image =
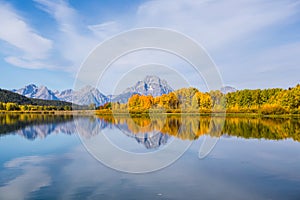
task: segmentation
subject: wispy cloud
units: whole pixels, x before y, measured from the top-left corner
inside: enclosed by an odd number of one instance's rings
[[[238,81],[234,75],[240,71],[250,70],[255,75],[261,73],[263,68],[270,71],[278,69],[279,62],[286,67],[291,67],[300,64],[298,57],[299,41],[294,33],[293,38],[285,41],[281,39],[280,28],[299,22],[300,2],[291,0],[283,1],[255,0],[236,1],[232,0],[205,0],[201,1],[187,0],[160,0],[146,1],[139,4],[134,14],[130,14],[125,18],[113,16],[108,20],[100,20],[94,19],[95,24],[88,24],[83,18],[94,18],[93,13],[83,13],[70,5],[68,1],[60,0],[53,1],[49,0],[33,0],[36,7],[45,12],[55,21],[55,25],[51,24],[52,33],[51,40],[43,36],[43,30],[35,30],[29,25],[30,21],[25,20],[10,6],[6,3],[0,3],[0,23],[2,27],[0,31],[0,38],[16,49],[6,52],[5,61],[16,66],[31,68],[43,68],[76,72],[83,60],[87,57],[89,52],[103,40],[130,28],[151,27],[162,27],[177,30],[191,37],[204,46],[212,56],[219,67],[226,82]],[[242,58],[251,54],[251,58],[246,65],[242,62]],[[266,38],[271,38],[271,42],[265,42]],[[261,58],[266,56],[268,59]]]
[[[149,26],[160,27],[172,29],[179,31],[191,37],[204,46],[212,56],[220,69],[225,83],[234,84],[239,88],[248,87],[272,87],[276,81],[278,85],[286,86],[288,84],[293,84],[298,80],[295,76],[295,71],[286,71],[285,78],[278,73],[278,69],[289,68],[293,68],[300,65],[300,61],[298,57],[300,45],[297,38],[284,41],[280,32],[283,27],[297,22],[300,11],[300,4],[294,1],[284,1],[276,2],[272,1],[250,0],[243,1],[225,0],[214,1],[210,0],[206,1],[180,0],[169,0],[161,1],[156,0],[144,2],[139,6],[135,15],[131,22],[134,22],[132,28]],[[269,77],[261,77],[262,70],[268,68]],[[187,75],[192,80],[198,80],[191,75]],[[119,20],[119,24],[126,23],[126,21]],[[134,62],[131,58],[130,63],[134,66]],[[294,77],[288,81],[287,77]],[[139,56],[144,59],[148,56]]]
[[[124,29],[121,24],[116,22],[117,21],[108,21],[110,22],[106,22],[99,24],[93,25],[89,25],[88,28],[97,36],[102,39],[106,38],[110,36],[112,36],[117,33]]]
[[[84,59],[93,48],[100,42],[105,38],[109,36],[114,33],[119,31],[119,24],[112,21],[99,24],[95,25],[84,24],[82,21],[82,16],[75,10],[65,1],[36,0],[33,0],[37,3],[37,7],[46,12],[52,17],[56,20],[59,29],[57,37],[57,51],[62,55],[64,59],[71,63],[73,71],[76,71]]]
[[[53,42],[50,40],[42,36],[27,23],[12,7],[7,4],[0,3],[0,27],[1,25],[0,34],[0,39],[7,43],[15,48],[13,55],[6,57],[6,61],[14,65],[25,67],[33,68],[38,67],[42,67],[42,64],[38,64],[37,61],[44,59],[48,57],[49,53],[53,46]],[[32,62],[36,63],[35,66],[29,66]]]
[[[47,173],[45,167],[40,164],[50,159],[48,158],[44,158],[37,156],[30,156],[24,157],[16,158],[4,164],[4,167],[9,169],[12,168],[19,168],[23,173],[19,175],[13,179],[9,181],[3,186],[0,187],[0,197],[3,199],[22,199],[27,198],[30,192],[38,191],[40,188],[51,185],[51,177]]]
[[[250,35],[262,30],[268,28],[272,25],[277,24],[299,12],[299,5],[289,1],[273,2],[275,1],[247,0],[246,1],[224,0],[214,1],[210,0],[204,1],[183,0],[168,1],[158,1],[157,0],[147,2],[141,5],[137,12],[137,22],[138,26],[159,26],[172,28],[181,31],[203,43],[209,50],[223,49],[232,42],[236,42],[242,39],[246,39]]]
[[[29,59],[23,58],[21,55],[20,57],[16,56],[8,56],[3,59],[6,61],[6,62],[19,67],[30,69],[55,69],[60,70],[61,68],[55,65],[50,64],[47,60],[33,59]]]

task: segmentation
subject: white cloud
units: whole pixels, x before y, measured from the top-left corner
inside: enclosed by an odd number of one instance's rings
[[[76,11],[72,8],[68,6],[67,2],[61,0],[59,1],[39,0],[33,0],[37,3],[38,8],[48,13],[54,17],[59,23],[60,29],[65,32],[70,32],[75,31],[75,27],[72,25],[75,25],[76,19]]]
[[[13,55],[17,57],[16,59],[21,59],[27,62],[35,61],[37,59],[43,59],[47,58],[51,49],[53,45],[52,41],[40,35],[20,16],[12,9],[9,5],[1,3],[0,6],[0,27],[1,25],[0,34],[0,39],[15,47],[17,56]],[[7,58],[7,60],[11,60],[11,58]],[[19,65],[23,67],[25,66]]]
[[[46,172],[46,168],[40,164],[50,159],[48,158],[44,158],[37,156],[30,156],[26,157],[15,158],[14,160],[9,161],[4,164],[4,167],[9,169],[12,168],[17,168],[21,169],[22,173],[13,179],[7,182],[2,186],[0,188],[0,195],[1,199],[23,199],[27,197],[31,192],[38,191],[40,188],[48,186],[51,184],[51,178]]]
[[[55,21],[57,26],[52,25],[53,33],[51,37],[53,42],[41,36],[34,30],[10,7],[6,5],[0,6],[0,23],[14,24],[0,30],[0,38],[19,49],[23,54],[16,51],[4,59],[9,63],[28,68],[49,68],[75,72],[87,56],[90,51],[105,39],[130,28],[139,28],[147,26],[162,27],[177,30],[191,37],[204,46],[218,65],[226,83],[236,80],[235,75],[241,70],[246,72],[249,68],[254,73],[261,73],[260,67],[263,61],[264,67],[269,66],[270,70],[275,70],[279,60],[272,58],[272,52],[268,53],[268,49],[286,45],[292,47],[280,53],[280,63],[287,65],[300,65],[297,55],[299,47],[292,38],[289,43],[280,40],[278,31],[274,33],[269,32],[274,28],[278,30],[282,25],[291,24],[298,20],[299,11],[299,2],[289,0],[277,2],[265,0],[247,0],[243,1],[227,0],[208,0],[204,1],[184,0],[163,0],[146,1],[137,6],[136,13],[125,18],[114,16],[108,21],[101,21],[93,25],[87,23],[82,19],[95,17],[86,12],[84,17],[66,1],[62,0],[53,1],[47,0],[34,0],[36,7],[48,13]],[[251,45],[259,51],[251,51],[247,50],[253,41],[264,41],[270,34],[274,38],[271,44],[263,44]],[[253,59],[246,66],[241,61],[241,57],[250,54]],[[270,59],[258,59],[264,57],[261,53],[266,53]],[[227,72],[236,72],[231,74]]]
[[[36,59],[28,60],[21,57],[13,56],[9,56],[3,59],[7,62],[15,66],[18,66],[29,69],[55,69],[59,70],[62,68],[60,67],[55,65],[49,64],[46,62],[42,60]]]
[[[299,39],[291,26],[296,26],[295,22],[299,24],[300,3],[293,1],[269,1],[253,0],[237,1],[233,0],[203,1],[182,0],[164,1],[155,1],[144,2],[139,8],[137,14],[137,26],[153,26],[164,27],[177,30],[193,38],[204,46],[208,51],[219,68],[224,81],[228,84],[235,84],[238,88],[261,87],[284,87],[296,84],[299,79],[295,74],[299,74]],[[282,34],[283,30],[291,35],[290,38]],[[288,26],[288,30],[284,30]]]
[[[295,71],[286,72],[285,77],[279,76],[278,68],[294,68],[300,64],[298,57],[299,51],[299,42],[292,39],[288,42],[283,41],[278,30],[285,25],[294,23],[297,19],[299,12],[299,3],[292,1],[282,1],[278,2],[255,0],[236,1],[234,0],[205,1],[181,0],[169,0],[161,1],[155,0],[142,3],[138,8],[136,14],[131,20],[132,28],[145,27],[160,27],[172,29],[179,31],[191,37],[204,46],[208,51],[220,69],[221,73],[225,82],[229,84],[236,84],[237,87],[251,87],[250,85],[257,87],[272,87],[277,79],[284,88],[289,82],[293,84],[298,80],[294,75]],[[105,26],[106,34],[117,25],[115,21],[114,25]],[[268,68],[269,77],[262,76],[262,69]],[[191,81],[196,79],[186,71],[186,75],[189,76]],[[120,18],[119,24],[130,24]],[[273,37],[272,43],[265,43],[269,37]],[[246,57],[247,63],[243,62],[246,59],[240,59]],[[202,85],[194,85],[198,88]],[[257,45],[252,43],[257,41]],[[289,80],[288,77],[294,77]],[[251,52],[251,48],[255,48]]]
[[[106,38],[110,36],[112,36],[117,33],[121,30],[122,30],[121,25],[115,21],[108,21],[110,22],[105,22],[101,24],[91,25],[88,26],[89,29],[96,35],[100,38]]]
[[[102,23],[97,25],[87,25],[82,22],[82,17],[65,1],[36,0],[35,1],[39,8],[46,12],[55,19],[59,27],[57,39],[57,50],[63,57],[65,59],[70,62],[74,71],[76,71],[87,56],[90,51],[100,43],[103,39],[119,30],[119,25],[113,21],[109,22]]]
[[[156,1],[148,1],[140,6],[137,13],[137,26],[155,26],[171,28],[182,32],[196,39],[207,47],[208,49],[213,50],[226,47],[231,42],[236,42],[241,39],[245,39],[249,35],[266,28],[271,25],[276,23],[280,23],[280,21],[292,16],[298,11],[297,4],[293,4],[288,1],[279,2],[255,0],[238,1],[232,0],[207,1],[179,0],[175,0]]]

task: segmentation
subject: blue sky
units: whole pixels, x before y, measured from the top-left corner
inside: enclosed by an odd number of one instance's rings
[[[196,1],[192,0],[126,1],[81,1],[77,0],[61,1],[42,0],[24,1],[13,0],[9,1],[0,1],[0,87],[9,89],[18,88],[30,83],[47,86],[51,89],[61,89],[72,88],[78,69],[91,50],[104,40],[129,29],[147,27],[161,27],[178,31],[194,39],[204,47],[216,64],[225,84],[233,86],[239,89],[248,88],[290,87],[300,82],[300,1],[293,1],[247,0],[243,1],[227,0],[214,0]],[[202,81],[197,82],[187,70],[185,75],[195,87],[201,87]],[[129,61],[141,59],[143,55],[132,57],[125,63],[132,65]],[[105,93],[110,93],[109,89],[103,89]],[[117,65],[115,71],[119,70]],[[107,84],[109,88],[109,78]]]

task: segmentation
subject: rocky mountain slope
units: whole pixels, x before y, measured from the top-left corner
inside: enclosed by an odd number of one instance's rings
[[[128,101],[128,98],[132,96],[133,94],[150,95],[155,96],[153,97],[159,96],[163,94],[166,94],[173,91],[173,89],[168,85],[167,81],[164,80],[152,75],[153,76],[147,76],[142,80],[138,81],[134,86],[128,88],[118,95],[113,98],[112,99],[113,102],[117,102],[124,103]]]
[[[75,91],[71,89],[64,90],[60,92],[58,91],[53,91],[44,86],[39,87],[33,84],[28,85],[22,88],[11,90],[14,92],[27,97],[32,98],[47,100],[59,100],[68,102],[72,102],[79,105],[87,105],[94,104],[98,106],[102,105],[110,101],[123,103],[127,102],[130,97],[134,94],[158,96],[169,93],[173,90],[168,84],[165,80],[163,80],[156,76],[146,76],[144,79],[139,81],[133,86],[128,88],[120,94],[115,96],[110,95],[106,96],[99,91],[98,89],[91,86],[85,86],[79,90]]]

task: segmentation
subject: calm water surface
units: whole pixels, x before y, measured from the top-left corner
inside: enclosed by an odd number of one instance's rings
[[[186,116],[182,118],[174,117],[163,119],[136,118],[130,119],[123,117],[90,117],[43,115],[0,115],[0,199],[187,199],[300,199],[300,119],[275,119],[227,118],[219,135],[208,134],[211,123],[218,123],[218,119],[212,120],[208,118]],[[141,153],[157,151],[166,146],[173,140],[179,140],[183,142],[193,141],[192,145],[181,158],[171,165],[161,170],[145,174],[130,174],[117,171],[105,166],[91,156],[86,150],[81,142],[81,138],[92,140],[99,134],[104,134],[116,145],[128,151]],[[199,148],[205,137],[217,137],[221,138],[210,154],[202,160],[198,158]],[[82,126],[79,138],[75,124]],[[96,126],[101,128],[101,132],[94,130]]]

